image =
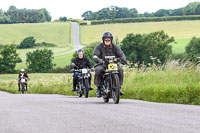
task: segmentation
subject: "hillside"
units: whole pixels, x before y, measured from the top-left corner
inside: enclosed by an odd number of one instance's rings
[[[70,32],[70,23],[40,23],[36,24],[2,24],[0,26],[0,43],[3,44],[12,44],[10,43],[18,44],[26,37],[33,36],[36,40],[38,42],[43,42],[43,41],[56,44],[58,47],[69,46],[70,44],[70,40],[69,36]]]
[[[175,52],[184,52],[185,48],[185,47],[189,41],[193,36],[200,36],[200,30],[199,32],[200,26],[200,21],[174,21],[170,22],[157,22],[137,23],[113,24],[95,25],[85,26],[81,26],[81,35],[80,40],[81,38],[81,43],[86,45],[91,43],[94,42],[101,41],[101,37],[104,31],[110,31],[112,32],[114,36],[114,41],[116,41],[115,39],[118,38],[118,41],[122,41],[122,39],[127,35],[125,34],[132,33],[136,34],[138,33],[140,34],[153,32],[155,31],[164,30],[169,36],[173,36],[178,44],[172,44],[174,53]]]

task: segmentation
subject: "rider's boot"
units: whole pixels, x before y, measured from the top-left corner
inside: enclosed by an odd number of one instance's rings
[[[101,86],[98,86],[97,89],[97,97],[100,98],[101,96]]]
[[[93,90],[95,89],[91,87],[91,79],[89,82],[89,90]]]
[[[18,83],[18,91],[20,91],[20,83]]]
[[[76,83],[73,83],[73,86],[72,91],[76,91]]]
[[[124,95],[124,94],[120,88],[120,95]]]
[[[26,88],[25,91],[29,90],[28,89],[28,86],[26,82],[26,86],[25,84]]]

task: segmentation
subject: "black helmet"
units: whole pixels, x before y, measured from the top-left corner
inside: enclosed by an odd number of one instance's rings
[[[83,49],[79,49],[78,51],[77,49],[77,57],[79,53],[83,53],[84,56],[85,51]]]
[[[113,36],[111,32],[104,32],[103,36],[102,37],[103,42],[105,38],[110,38],[112,42],[113,38]]]

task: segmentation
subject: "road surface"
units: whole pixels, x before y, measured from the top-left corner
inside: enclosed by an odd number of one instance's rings
[[[0,132],[3,133],[80,133],[78,132],[87,133],[200,133],[200,106],[155,103],[136,100],[129,100],[121,99],[119,104],[113,104],[111,99],[109,103],[103,103],[102,98],[80,98],[72,96],[39,94],[9,94],[4,92],[0,92]]]

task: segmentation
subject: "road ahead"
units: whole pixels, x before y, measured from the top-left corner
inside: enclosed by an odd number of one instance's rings
[[[106,105],[101,98],[87,98],[89,99],[75,97],[71,96],[55,95],[27,94],[23,95],[19,94],[9,94],[4,92],[0,92],[0,132],[3,133],[69,133],[107,133],[107,132],[112,133],[200,133],[200,106],[169,104],[164,104],[147,102],[136,100],[129,100],[121,99],[119,104],[113,104],[112,101]]]

